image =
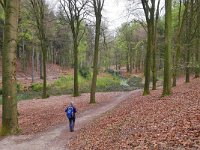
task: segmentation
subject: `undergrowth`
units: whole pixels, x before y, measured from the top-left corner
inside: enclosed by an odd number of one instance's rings
[[[97,80],[97,84],[96,91],[98,92],[102,92],[123,91],[128,91],[137,89],[142,87],[142,79],[138,77],[132,77],[125,79],[119,78],[121,77],[115,74],[105,73],[104,75],[100,76],[98,76]],[[73,87],[74,83],[73,79],[73,75],[69,75],[65,76],[60,77],[52,83],[47,85],[47,92],[50,96],[52,95],[56,95],[73,94]],[[42,83],[33,83],[28,89],[19,84],[16,86],[18,87],[17,100],[37,99],[41,98],[43,85]],[[79,88],[79,92],[82,93],[86,93],[90,92],[91,88],[90,88],[92,77],[93,76],[86,76],[79,74],[78,78]],[[1,94],[2,90],[0,88],[0,104],[2,104],[2,98]]]

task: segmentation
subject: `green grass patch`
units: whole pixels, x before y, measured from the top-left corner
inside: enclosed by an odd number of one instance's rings
[[[110,75],[109,76],[101,77],[100,76],[97,80],[97,91],[103,92],[106,91],[104,92],[109,91],[115,91],[119,89],[121,85],[120,84],[120,79],[118,77],[114,77]]]
[[[33,83],[31,87],[33,91],[37,92],[42,91],[43,87],[43,84],[41,83],[34,83],[34,85]]]
[[[142,83],[142,79],[138,77],[132,77],[124,79],[123,79],[118,76],[113,76],[112,74],[108,73],[102,76],[98,76],[97,81],[96,91],[98,92],[102,92],[121,91],[128,91],[137,89],[143,87]],[[60,77],[50,85],[47,86],[47,92],[50,96],[55,95],[73,94],[74,83],[73,76],[74,75],[69,75],[65,76]],[[18,101],[21,100],[36,99],[41,98],[42,93],[43,85],[42,83],[34,83],[36,84],[32,84],[31,88],[28,89],[28,91],[20,90],[18,90],[17,99]],[[82,93],[86,93],[90,92],[91,88],[91,77],[90,79],[86,78],[79,74],[78,78],[79,86],[79,92]],[[0,104],[2,104],[2,97],[0,94]],[[19,89],[21,89],[20,86]]]

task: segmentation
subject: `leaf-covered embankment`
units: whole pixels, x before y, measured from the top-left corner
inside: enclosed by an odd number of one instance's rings
[[[71,149],[133,149],[137,148],[140,149],[166,149],[173,148],[200,149],[200,83],[200,79],[196,79],[188,84],[182,84],[174,88],[173,89],[173,95],[166,97],[161,97],[162,89],[154,91],[148,96],[131,97],[113,110],[108,112],[101,117],[90,123],[84,128],[77,132],[77,135],[70,140],[68,147]]]

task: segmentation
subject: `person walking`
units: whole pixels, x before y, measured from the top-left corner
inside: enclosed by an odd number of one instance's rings
[[[73,132],[74,130],[75,122],[75,117],[76,119],[75,114],[77,112],[76,108],[73,103],[74,102],[70,102],[69,106],[65,109],[66,114],[69,121],[69,126],[70,132]]]

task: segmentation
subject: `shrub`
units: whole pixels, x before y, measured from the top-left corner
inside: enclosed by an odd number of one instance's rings
[[[112,69],[107,69],[104,71],[112,75],[113,76],[121,77],[121,75],[120,71],[116,71]]]
[[[79,69],[79,72],[82,77],[86,79],[89,79],[91,76],[91,71],[89,67],[83,67]]]
[[[32,87],[32,90],[37,92],[42,91],[43,87],[44,86],[40,83],[34,83],[36,84],[32,84],[31,89]]]
[[[2,95],[2,88],[0,88],[0,95]]]
[[[57,87],[63,87],[63,85],[65,85],[67,78],[63,76],[59,77],[54,83]]]
[[[16,87],[17,85],[17,92],[20,92],[21,91],[21,87],[20,83],[17,83]]]
[[[134,76],[135,77],[131,77],[129,80],[128,78],[128,82],[127,82],[129,86],[134,87],[139,87],[143,86],[142,82],[142,78]]]
[[[125,87],[129,87],[129,84],[127,82],[129,81],[122,79],[120,83],[121,86]]]

